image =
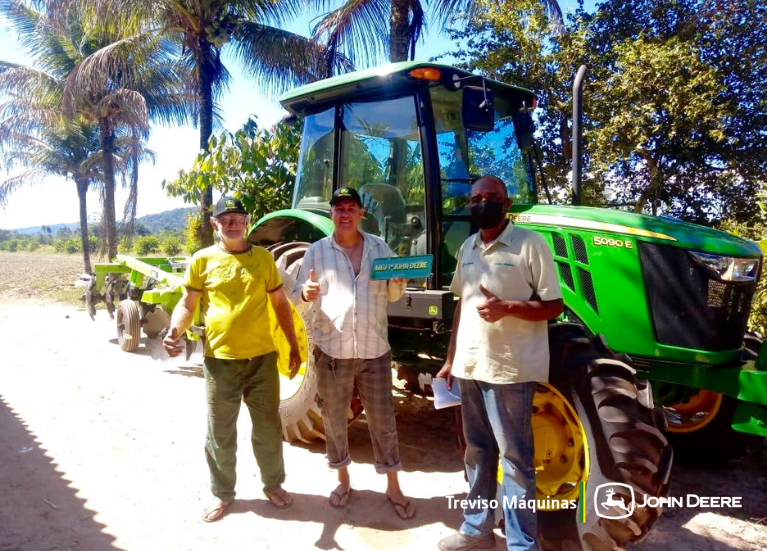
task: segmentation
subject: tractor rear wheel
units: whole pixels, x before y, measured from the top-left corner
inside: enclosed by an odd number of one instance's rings
[[[119,303],[116,321],[118,342],[122,350],[128,352],[133,352],[138,348],[140,341],[141,329],[140,320],[141,316],[137,303],[132,300],[124,300]]]
[[[283,426],[283,439],[288,442],[300,441],[307,443],[317,439],[325,439],[325,434],[321,414],[317,401],[318,383],[314,366],[314,357],[312,349],[313,312],[300,314],[305,327],[308,351],[305,367],[293,380],[283,376],[280,381],[281,391],[280,414]],[[296,243],[281,243],[269,248],[274,256],[286,294],[290,295],[295,287],[298,274],[306,251],[310,247],[308,243],[294,242]],[[354,397],[348,415],[349,423],[357,419],[362,412],[362,407],[359,399]]]
[[[549,342],[551,357],[550,383],[569,403],[586,438],[580,458],[581,480],[585,478],[585,522],[578,522],[578,510],[569,508],[539,512],[539,541],[542,549],[564,551],[579,549],[598,551],[619,549],[643,539],[661,515],[660,507],[639,506],[647,497],[664,497],[668,495],[673,452],[661,430],[664,420],[662,413],[653,406],[649,383],[637,378],[635,370],[609,349],[601,336],[588,338],[581,325],[557,322],[549,327]],[[603,496],[599,489],[603,484],[617,484],[618,497],[623,497],[626,504],[631,502],[630,487],[635,495],[634,511],[624,519],[610,519],[597,516],[595,498]],[[559,493],[566,492],[569,485],[580,482],[574,478],[570,483],[559,483]],[[536,485],[546,475],[545,464],[543,470],[536,473]],[[618,516],[615,512],[602,509],[602,514]],[[547,495],[539,495],[537,499],[545,499]],[[566,450],[569,442],[560,447]]]

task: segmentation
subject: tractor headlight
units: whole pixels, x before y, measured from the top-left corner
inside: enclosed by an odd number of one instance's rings
[[[754,281],[757,275],[759,268],[760,260],[751,258],[741,258],[698,252],[688,251],[694,262],[708,272],[715,278],[724,281],[741,282]]]

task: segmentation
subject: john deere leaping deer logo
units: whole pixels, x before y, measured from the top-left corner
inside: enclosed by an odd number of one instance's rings
[[[616,506],[624,510],[628,513],[630,513],[629,509],[624,503],[623,498],[619,496],[618,498],[614,498],[615,490],[613,489],[608,489],[606,493],[607,497],[606,501],[602,502],[602,507],[607,508],[612,506]]]
[[[633,488],[627,484],[619,483],[609,483],[598,486],[594,495],[594,504],[596,512],[599,517],[610,519],[619,519],[628,517],[634,512],[635,506],[635,500]],[[616,495],[616,490],[620,490],[621,494],[628,494],[631,502],[627,503],[623,495]],[[618,508],[626,513],[618,514],[613,514]]]

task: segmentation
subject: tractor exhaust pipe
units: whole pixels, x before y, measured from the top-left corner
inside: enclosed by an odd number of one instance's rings
[[[581,205],[582,156],[582,136],[583,114],[582,108],[583,100],[583,87],[584,81],[587,71],[586,65],[581,65],[578,71],[573,86],[573,128],[572,151],[572,174],[573,196],[573,205]]]

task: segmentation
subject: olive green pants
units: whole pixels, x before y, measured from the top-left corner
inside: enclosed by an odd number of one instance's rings
[[[271,353],[246,360],[228,360],[205,357],[203,370],[205,375],[208,412],[208,430],[205,450],[211,477],[211,491],[217,498],[227,501],[235,497],[237,433],[236,427],[241,401],[248,407],[252,423],[251,441],[265,491],[271,491],[283,483],[285,479],[282,445],[282,430],[279,412],[279,375],[276,365],[277,353]]]

